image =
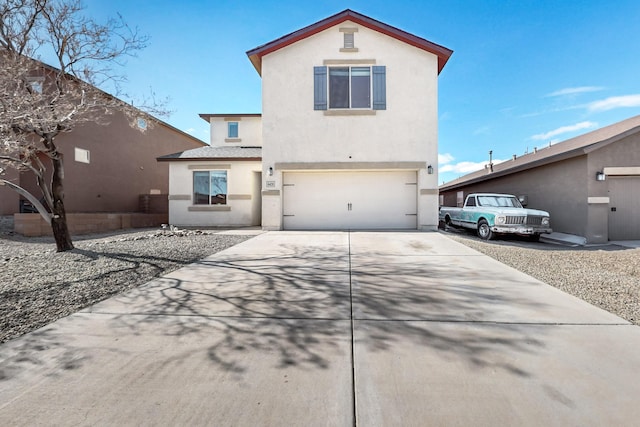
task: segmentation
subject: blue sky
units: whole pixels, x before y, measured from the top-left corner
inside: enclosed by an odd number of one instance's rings
[[[168,97],[171,116],[162,119],[208,143],[208,125],[198,113],[261,113],[261,79],[246,56],[246,51],[348,8],[446,47],[455,51],[439,77],[439,180],[448,181],[483,167],[492,149],[494,161],[503,160],[589,131],[640,114],[640,4],[637,0],[593,1],[480,1],[344,1],[324,0],[313,2],[289,1],[249,1],[85,0],[87,14],[99,20],[120,12],[128,23],[151,37],[148,47],[136,57],[128,60],[124,71],[129,78],[125,88],[130,94],[145,94],[152,88],[159,97]]]

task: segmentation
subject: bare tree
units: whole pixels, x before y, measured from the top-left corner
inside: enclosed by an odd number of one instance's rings
[[[79,0],[0,0],[0,176],[7,167],[34,173],[41,193],[39,197],[0,177],[0,184],[8,185],[30,200],[51,225],[58,252],[73,249],[64,206],[64,166],[55,140],[58,136],[88,122],[107,124],[107,116],[116,110],[123,112],[133,124],[143,109],[152,114],[163,114],[162,105],[151,98],[148,103],[137,108],[116,98],[126,96],[120,89],[125,77],[116,71],[122,68],[124,58],[131,56],[146,46],[147,38],[128,26],[120,16],[101,24],[83,15],[83,6]],[[43,54],[56,59],[49,66],[38,59]],[[99,89],[99,87],[110,87],[113,96]]]

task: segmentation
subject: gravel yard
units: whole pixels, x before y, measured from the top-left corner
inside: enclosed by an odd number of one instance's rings
[[[157,230],[131,230],[107,235],[81,236],[74,238],[74,250],[57,254],[53,238],[26,238],[9,233],[7,229],[11,225],[5,217],[0,225],[0,342],[4,342],[45,325],[109,297],[147,282],[155,277],[166,274],[183,266],[246,240],[250,236],[220,234],[216,231],[184,231],[176,233]]]
[[[246,240],[250,236],[224,234],[214,231],[184,231],[176,233],[154,229],[127,231],[105,235],[75,237],[73,251],[56,253],[52,238],[26,238],[12,234],[10,219],[0,217],[0,342],[4,342],[40,327],[83,308]],[[461,233],[445,233],[451,238],[553,286],[613,313],[635,324],[640,324],[640,249],[625,249],[610,245],[597,248],[571,248],[547,244],[512,241],[485,242]]]

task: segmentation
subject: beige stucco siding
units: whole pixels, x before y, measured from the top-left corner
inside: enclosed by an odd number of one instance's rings
[[[262,146],[262,134],[261,117],[255,117],[251,116],[239,117],[230,116],[226,117],[209,117],[210,127],[210,146]],[[232,139],[228,138],[228,122],[238,122],[238,138]]]
[[[410,159],[436,162],[437,158],[437,56],[360,26],[356,37],[357,53],[339,53],[342,41],[338,28],[345,23],[263,57],[263,117],[265,144],[265,160],[274,159],[281,161],[398,161]],[[313,67],[322,65],[326,59],[350,61],[370,59],[387,67],[387,109],[370,116],[326,116],[323,111],[313,111]]]
[[[261,165],[259,161],[231,161],[217,162],[209,160],[207,161],[183,161],[170,163],[169,202],[169,221],[172,225],[195,226],[247,226],[260,224],[260,208],[261,204],[260,185],[260,177]],[[227,170],[227,205],[193,205],[193,172],[197,170]]]

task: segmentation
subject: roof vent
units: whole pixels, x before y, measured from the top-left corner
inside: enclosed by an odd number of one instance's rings
[[[343,47],[339,49],[342,52],[356,52],[359,50],[355,46],[355,38],[354,33],[358,32],[358,27],[343,27],[338,30],[343,33]]]
[[[355,47],[354,44],[354,34],[352,33],[344,33],[344,48],[349,49],[351,49]]]
[[[485,165],[485,169],[488,168],[489,170],[489,172],[493,172],[492,152],[492,150],[491,149],[489,152],[489,164],[487,165]]]

